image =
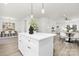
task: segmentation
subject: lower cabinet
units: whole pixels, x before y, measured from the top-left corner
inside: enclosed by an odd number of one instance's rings
[[[18,47],[21,52],[23,55],[24,56],[49,56],[53,55],[53,37],[46,38],[41,40],[36,40],[39,38],[36,39],[32,37],[34,36],[28,36],[23,34],[19,34]]]
[[[38,48],[38,44],[36,44],[34,43],[36,42],[33,42],[34,41],[29,38],[21,37],[19,38],[22,39],[18,41],[18,47],[21,52],[24,56],[34,56],[38,55],[38,50],[37,52]],[[35,43],[39,43],[37,42]],[[24,38],[25,38],[25,39],[24,40]]]
[[[39,49],[33,46],[27,46],[26,50],[24,51],[28,51],[24,54],[27,56],[37,56],[38,55],[38,51],[37,50]]]

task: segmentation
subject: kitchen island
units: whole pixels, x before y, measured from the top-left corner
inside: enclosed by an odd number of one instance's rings
[[[21,52],[23,56],[52,56],[53,54],[53,37],[57,34],[43,33],[37,33],[33,34],[25,33],[19,33],[18,36],[18,40],[19,38],[18,43],[18,47]]]

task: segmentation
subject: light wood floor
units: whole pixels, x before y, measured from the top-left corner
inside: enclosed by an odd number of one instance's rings
[[[78,45],[74,43],[70,43],[66,42],[62,39],[60,39],[56,36],[54,39],[54,56],[79,56],[79,45]]]
[[[53,51],[54,56],[79,56],[79,45],[71,43],[66,42],[61,39],[60,40],[57,36],[55,37],[54,38],[54,43],[53,41],[54,49],[54,53]],[[12,38],[7,38],[3,39],[5,38],[0,38],[0,56],[22,56],[22,55],[19,50],[18,47],[18,37],[14,37]]]
[[[21,56],[21,54],[18,48],[18,37],[8,37],[10,38],[6,37],[8,38],[0,38],[0,56]]]

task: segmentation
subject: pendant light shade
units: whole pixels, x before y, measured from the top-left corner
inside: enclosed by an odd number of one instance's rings
[[[43,15],[45,12],[45,10],[43,9],[41,11]]]
[[[31,13],[30,17],[33,18],[34,17],[33,12],[33,4],[31,2]]]
[[[42,3],[42,7],[41,12],[43,15],[45,13],[44,4],[45,3]]]
[[[32,14],[29,16],[32,18],[35,16]]]

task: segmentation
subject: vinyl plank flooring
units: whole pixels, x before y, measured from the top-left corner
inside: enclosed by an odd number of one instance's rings
[[[0,56],[22,56],[22,55],[19,50],[18,47],[18,37],[9,37],[11,38],[7,37],[9,38],[0,38]]]
[[[69,43],[62,40],[64,39],[61,39],[56,36],[54,39],[54,43],[53,41],[54,45],[54,56],[79,56],[79,45],[73,43]]]

